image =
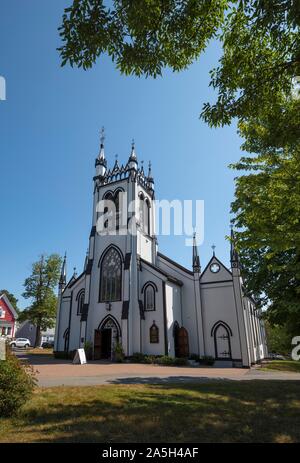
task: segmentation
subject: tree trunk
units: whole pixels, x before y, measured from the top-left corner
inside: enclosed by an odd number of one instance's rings
[[[40,347],[41,341],[41,329],[39,323],[36,328],[36,334],[35,343],[34,347]]]

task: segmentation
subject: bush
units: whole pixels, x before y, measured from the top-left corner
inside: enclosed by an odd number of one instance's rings
[[[116,344],[114,348],[113,357],[115,361],[121,363],[123,362],[125,357],[122,345],[120,343],[116,343]]]
[[[7,349],[6,360],[0,360],[0,416],[10,416],[17,413],[20,409],[31,397],[36,381],[32,368],[27,365],[22,365],[18,358]]]
[[[157,358],[156,363],[158,363],[160,365],[174,365],[174,360],[176,360],[172,357],[168,356],[163,356],[159,358]]]
[[[199,355],[197,354],[192,354],[189,356],[189,360],[193,360],[199,362]]]
[[[188,362],[187,358],[175,358],[174,361],[174,365],[179,366],[184,366],[188,364]]]
[[[136,352],[135,354],[134,352],[131,358],[131,361],[135,363],[143,363],[145,360],[145,355],[141,353]]]
[[[86,356],[87,361],[88,360],[92,360],[93,356],[93,344],[91,342],[87,341],[84,344],[84,348]]]
[[[157,359],[154,355],[146,355],[144,359],[144,363],[148,364],[152,364],[156,363]]]
[[[214,357],[210,356],[201,356],[200,359],[200,363],[204,365],[211,366],[213,365],[215,361]]]

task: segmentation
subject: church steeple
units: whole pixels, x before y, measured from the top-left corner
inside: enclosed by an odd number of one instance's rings
[[[65,253],[63,262],[61,270],[61,273],[59,281],[59,289],[62,290],[65,288],[66,284],[66,253]]]
[[[135,150],[135,143],[132,139],[131,152],[130,156],[128,160],[128,164],[127,164],[129,169],[132,169],[137,170],[138,164],[137,158]]]
[[[194,233],[193,236],[193,272],[196,273],[200,273],[201,271],[200,259],[198,254],[198,250],[196,238],[196,233]]]
[[[107,161],[105,157],[104,146],[105,135],[104,134],[104,128],[103,126],[101,130],[100,141],[100,148],[98,156],[95,163],[96,171],[96,176],[104,177],[106,172],[107,166]]]

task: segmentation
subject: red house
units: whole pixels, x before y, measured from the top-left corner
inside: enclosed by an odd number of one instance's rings
[[[13,338],[15,334],[17,314],[14,308],[7,297],[4,293],[0,295],[0,336],[8,337]]]

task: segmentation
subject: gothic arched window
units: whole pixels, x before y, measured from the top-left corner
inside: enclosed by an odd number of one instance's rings
[[[77,301],[77,315],[81,315],[83,310],[84,300],[85,293],[83,288],[77,295],[76,299]]]
[[[121,300],[121,296],[122,264],[122,260],[120,254],[116,248],[112,247],[105,254],[103,258],[101,263],[100,282],[100,302],[109,302]]]
[[[144,232],[150,235],[150,204],[148,199],[147,198],[144,202],[144,213],[143,211],[144,219]]]
[[[139,222],[141,230],[144,230],[144,197],[143,193],[140,193],[139,196]]]
[[[155,323],[154,321],[153,324],[150,328],[150,343],[159,343],[159,329]]]
[[[155,309],[155,290],[154,286],[150,283],[149,283],[144,290],[144,310],[147,311],[154,311]]]

